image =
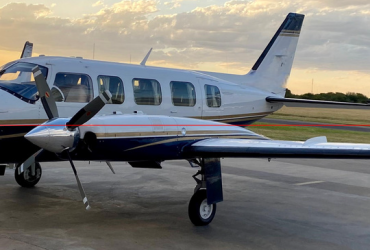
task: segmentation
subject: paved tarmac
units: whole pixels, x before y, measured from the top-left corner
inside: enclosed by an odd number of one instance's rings
[[[93,163],[75,162],[92,207],[91,211],[85,211],[77,187],[73,173],[68,163],[43,163],[43,179],[34,189],[26,189],[18,187],[13,178],[13,171],[7,169],[6,175],[0,177],[0,249],[33,250],[54,250],[67,249],[76,250],[105,249],[247,249],[310,249],[370,249],[370,162],[365,160],[308,160],[282,159],[269,161],[261,159],[223,159],[224,202],[220,203],[214,221],[207,227],[194,227],[188,219],[187,206],[195,185],[191,177],[196,171],[188,166],[186,161],[176,161],[164,163],[164,169],[158,170],[134,169],[123,163],[112,163],[117,174],[113,175],[104,163]]]
[[[312,122],[293,120],[288,120],[276,119],[268,118],[264,118],[259,121],[262,122],[274,124],[277,124],[282,125],[280,124],[293,125],[311,125],[317,127],[331,129],[342,130],[351,131],[366,132],[370,132],[370,126],[326,126],[328,125],[332,125],[334,124],[324,123]]]

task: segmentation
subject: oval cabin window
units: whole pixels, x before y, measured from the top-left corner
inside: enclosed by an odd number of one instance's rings
[[[112,76],[98,76],[99,92],[99,93],[103,93],[105,90],[109,90],[112,95],[112,97],[110,103],[115,104],[122,104],[124,101],[125,97],[124,92],[124,88],[122,80],[118,77]]]
[[[134,97],[136,104],[141,105],[160,105],[162,101],[162,98],[161,87],[158,81],[153,79],[142,79],[136,78],[132,81],[134,93]]]
[[[221,96],[219,88],[217,86],[209,85],[205,85],[206,101],[208,107],[220,107],[221,105]]]
[[[189,82],[171,81],[170,83],[172,99],[172,102],[174,106],[182,106],[191,107],[195,106],[196,102],[196,98],[195,89],[193,84]]]
[[[57,73],[55,79],[54,84],[51,89],[51,92],[56,102],[68,102],[85,103],[90,102],[93,98],[93,93],[92,82],[89,76],[84,74],[64,73]]]

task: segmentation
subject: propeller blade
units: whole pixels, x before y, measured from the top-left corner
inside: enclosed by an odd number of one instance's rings
[[[44,76],[38,66],[37,66],[32,69],[32,70],[41,101],[45,111],[49,119],[51,119],[55,117],[59,117],[59,116],[56,104],[49,87]]]
[[[80,110],[72,117],[70,121],[66,123],[66,125],[69,130],[73,130],[74,128],[79,126],[85,123],[95,116],[105,105],[107,103],[108,103],[112,96],[110,92],[106,90]]]
[[[108,166],[112,172],[114,175],[115,173],[115,172],[110,162],[108,161],[106,161],[106,162]]]
[[[64,151],[67,155],[67,156],[72,168],[77,182],[81,196],[82,199],[85,206],[86,210],[89,210],[91,208],[90,206],[84,190],[82,184],[79,179],[76,168],[75,167],[69,152],[69,148],[65,148],[67,149]]]

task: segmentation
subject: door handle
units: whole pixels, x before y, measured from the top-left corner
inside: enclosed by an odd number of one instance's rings
[[[177,113],[177,111],[170,111],[170,113]]]

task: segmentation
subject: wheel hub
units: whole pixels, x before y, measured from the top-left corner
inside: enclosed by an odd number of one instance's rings
[[[27,181],[31,182],[41,177],[41,174],[40,169],[36,169],[36,172],[34,176],[33,177],[32,172],[30,168],[27,168],[24,172],[24,179]]]
[[[207,202],[207,199],[204,199],[201,204],[200,207],[200,215],[202,219],[206,219],[210,218],[211,214],[212,216],[213,209],[213,205],[211,204],[210,206]]]

